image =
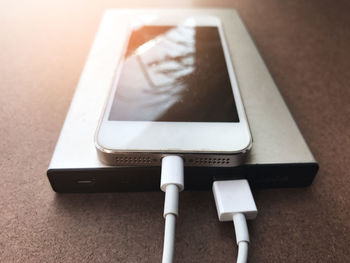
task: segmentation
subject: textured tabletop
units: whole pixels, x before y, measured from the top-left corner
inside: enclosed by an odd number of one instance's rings
[[[350,257],[350,146],[350,28],[350,1],[251,1],[182,1],[102,1],[0,1],[0,7],[0,220],[0,262],[160,262],[163,238],[163,192],[58,195],[53,192],[46,177],[46,171],[62,125],[101,18],[106,8],[123,7],[233,7],[238,10],[309,145],[320,165],[320,170],[312,186],[304,189],[268,189],[254,191],[259,213],[257,219],[249,223],[251,239],[249,262],[348,262]],[[180,197],[180,215],[177,227],[175,262],[233,262],[237,252],[232,223],[218,223],[214,201],[210,192],[184,192]]]

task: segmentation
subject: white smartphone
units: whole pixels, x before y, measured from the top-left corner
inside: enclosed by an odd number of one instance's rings
[[[130,32],[126,42],[123,58],[118,67],[113,85],[96,133],[95,142],[99,158],[102,162],[116,166],[157,166],[161,164],[161,158],[166,155],[175,154],[182,156],[186,166],[235,166],[240,164],[252,146],[252,139],[229,53],[220,19],[214,16],[199,16],[183,17],[179,16],[173,17],[157,17],[141,23],[130,23]]]

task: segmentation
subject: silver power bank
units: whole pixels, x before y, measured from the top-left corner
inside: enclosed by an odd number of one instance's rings
[[[221,19],[238,83],[253,137],[253,146],[248,157],[243,165],[235,167],[185,167],[185,189],[200,190],[210,189],[213,181],[218,180],[241,178],[247,178],[254,187],[288,187],[307,186],[311,184],[318,170],[318,165],[313,156],[289,111],[260,55],[235,9],[111,9],[106,11],[98,31],[68,113],[47,172],[48,177],[54,190],[58,192],[93,192],[116,191],[139,191],[158,190],[160,179],[160,167],[136,166],[111,167],[99,162],[94,143],[94,135],[112,83],[114,74],[121,56],[123,45],[123,39],[118,38],[127,28],[127,17],[143,14],[172,13],[178,12],[202,15],[215,15]]]

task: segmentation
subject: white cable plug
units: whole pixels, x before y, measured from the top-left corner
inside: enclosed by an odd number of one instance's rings
[[[162,263],[172,263],[173,261],[174,250],[175,236],[175,228],[176,218],[178,215],[178,202],[179,192],[184,189],[184,168],[183,159],[178,156],[167,156],[162,159],[161,176],[161,183],[160,187],[163,192],[165,192],[164,211],[163,215],[165,219],[164,243],[163,250],[163,256]]]
[[[254,219],[257,214],[257,210],[254,199],[247,180],[231,180],[227,181],[215,181],[213,184],[213,192],[218,215],[220,221],[233,221],[235,230],[238,249],[237,263],[243,263],[247,262],[248,256],[249,234],[246,219]]]

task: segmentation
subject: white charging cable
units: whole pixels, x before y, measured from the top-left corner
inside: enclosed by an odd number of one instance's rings
[[[164,211],[163,215],[165,219],[164,243],[163,250],[163,256],[162,263],[172,263],[173,261],[174,250],[175,236],[175,230],[176,218],[178,215],[178,204],[179,192],[184,189],[184,168],[183,159],[178,156],[167,156],[162,159],[161,174],[161,183],[160,187],[163,192],[165,192]]]
[[[254,219],[257,214],[257,210],[255,202],[247,180],[229,180],[227,181],[217,181],[213,183],[213,192],[214,196],[219,219],[221,221],[233,221],[235,230],[238,249],[237,263],[243,263],[247,262],[248,256],[249,234],[246,219]]]
[[[257,214],[257,210],[254,199],[247,180],[230,180],[226,181],[217,181],[213,183],[213,191],[219,219],[221,221],[233,221],[235,230],[238,249],[237,263],[246,263],[248,258],[249,235],[247,226],[246,219],[254,219]],[[179,192],[184,189],[184,168],[183,159],[178,156],[167,156],[162,159],[161,176],[161,182],[160,189],[165,192],[164,211],[163,215],[165,219],[164,241],[162,263],[172,263],[174,254],[175,232],[176,218],[178,215],[178,206]]]

